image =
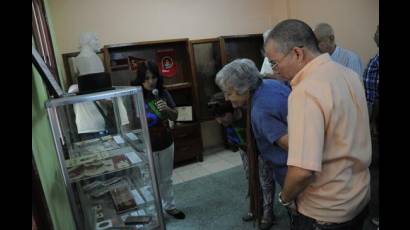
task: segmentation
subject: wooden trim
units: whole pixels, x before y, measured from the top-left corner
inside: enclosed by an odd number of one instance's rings
[[[219,38],[209,38],[207,39],[200,39],[190,40],[190,43],[193,44],[209,43],[212,42],[219,42]]]
[[[63,63],[65,71],[65,78],[67,86],[67,91],[69,87],[69,85],[70,87],[73,83],[71,75],[71,71],[70,71],[68,59],[73,56],[74,53],[68,53],[66,54],[62,54]],[[80,52],[75,52],[78,53]]]
[[[200,125],[200,122],[193,121],[195,122],[178,122],[174,127],[174,129],[184,128],[188,127],[192,127],[198,125]]]
[[[66,58],[75,57],[80,53],[78,50],[77,52],[73,52],[67,53],[62,54],[63,59],[65,56]]]
[[[237,35],[232,35],[222,36],[219,38],[228,39],[243,38],[256,37],[263,36],[263,34],[259,33],[257,34],[253,34]]]
[[[107,72],[111,73],[112,71],[111,64],[111,60],[107,46],[104,46],[103,51],[104,49],[104,61],[106,69]]]
[[[187,38],[184,38],[180,39],[171,39],[165,40],[147,41],[140,42],[128,43],[114,44],[110,45],[106,45],[103,47],[109,49],[114,48],[119,48],[131,46],[137,46],[150,45],[154,45],[168,43],[184,42],[188,42],[190,40]]]
[[[222,67],[227,64],[227,56],[225,48],[225,39],[222,37],[219,38],[220,42],[220,46],[221,58]]]
[[[193,54],[191,49],[191,45],[189,41],[189,39],[186,43],[186,53],[189,66],[188,67],[191,74],[190,80],[191,84],[191,94],[193,97],[192,103],[195,116],[194,118],[195,121],[199,121],[200,120],[199,113],[199,99],[197,96],[197,90],[196,86],[197,84],[195,74],[195,70],[193,66]]]
[[[54,48],[53,40],[52,40],[50,32],[50,27],[47,16],[43,0],[32,0],[32,34],[34,38],[34,44],[37,51],[44,62],[48,68],[52,76],[56,81],[61,88],[62,84],[59,74],[56,58],[56,54]]]
[[[129,67],[129,65],[128,64],[124,64],[122,65],[116,65],[111,67],[111,70],[117,70],[128,69]]]
[[[181,83],[180,83],[164,85],[164,88],[170,91],[174,90],[183,89],[187,89],[192,87],[192,84],[189,82],[183,82]]]
[[[191,67],[191,71],[193,87],[193,92],[194,98],[193,102],[195,105],[195,111],[196,117],[198,121],[201,121],[202,119],[200,115],[200,109],[199,94],[198,89],[199,85],[196,73],[196,64],[194,58],[193,43],[191,42],[189,42],[188,52],[189,56],[189,59]]]

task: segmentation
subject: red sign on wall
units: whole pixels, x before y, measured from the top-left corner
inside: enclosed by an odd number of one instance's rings
[[[164,76],[165,77],[172,77],[176,75],[177,66],[176,63],[176,55],[175,50],[171,49],[166,49],[168,50],[161,50],[157,51],[157,64],[159,67],[160,74]]]

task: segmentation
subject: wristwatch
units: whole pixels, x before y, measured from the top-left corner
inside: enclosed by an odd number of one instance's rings
[[[281,191],[278,196],[279,203],[283,206],[286,207],[290,206],[293,202],[294,201],[291,201],[284,203],[281,197]]]

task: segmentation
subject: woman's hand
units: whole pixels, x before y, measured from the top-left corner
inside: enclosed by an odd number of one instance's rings
[[[164,100],[161,99],[156,102],[156,106],[160,112],[166,111],[170,110],[170,109],[167,104]]]
[[[178,114],[177,110],[170,108],[164,100],[161,99],[157,101],[156,104],[157,107],[160,112],[166,114],[168,119],[173,120],[171,121],[176,121]]]

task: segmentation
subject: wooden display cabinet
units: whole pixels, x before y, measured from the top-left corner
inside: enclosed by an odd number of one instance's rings
[[[218,71],[226,64],[238,58],[247,58],[252,60],[258,69],[260,69],[262,65],[264,57],[262,52],[263,48],[263,38],[262,34],[250,34],[248,35],[242,35],[222,36],[218,38],[214,38],[193,40],[190,41],[190,47],[192,55],[192,65],[194,81],[194,87],[196,87],[199,117],[200,121],[208,121],[214,119],[210,114],[207,105],[213,94],[221,91],[215,83],[215,78]]]
[[[190,41],[190,47],[192,55],[193,61],[192,60],[193,65],[192,66],[194,75],[194,79],[196,79],[197,96],[199,105],[199,117],[200,121],[208,121],[214,119],[211,115],[208,109],[207,105],[212,96],[216,93],[221,91],[215,83],[215,78],[218,71],[222,68],[221,55],[220,43],[219,38],[212,38],[210,39],[206,39],[194,40]]]
[[[262,65],[264,58],[262,50],[263,50],[263,34],[251,34],[247,35],[220,36],[221,55],[222,63],[224,65],[238,58],[247,58],[252,60],[255,64],[258,69],[260,69]]]
[[[157,52],[163,50],[175,50],[175,61],[177,66],[176,75],[170,78],[164,78],[164,86],[171,94],[177,106],[192,106],[193,118],[193,122],[177,122],[172,131],[175,145],[175,150],[174,163],[178,164],[185,161],[194,160],[203,161],[203,148],[202,139],[199,122],[198,109],[198,99],[196,90],[197,82],[193,77],[192,60],[192,56],[190,52],[188,39],[174,39],[170,40],[152,41],[122,44],[108,45],[104,45],[105,63],[107,71],[111,73],[111,77],[113,85],[129,85],[136,77],[136,73],[129,70],[128,61],[128,57],[130,56],[142,59],[156,61],[157,59]]]

